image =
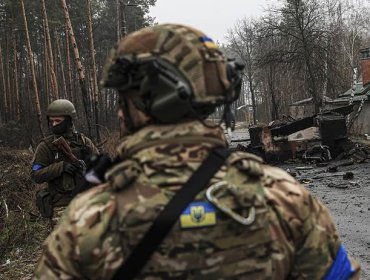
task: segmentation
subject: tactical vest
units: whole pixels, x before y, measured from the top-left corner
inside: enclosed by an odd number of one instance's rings
[[[260,178],[262,171],[260,160],[252,155],[241,153],[233,153],[228,160],[227,170],[220,170],[212,180],[211,185],[221,182],[233,187],[231,191],[226,188],[217,193],[218,202],[240,216],[247,216],[253,207],[255,211],[255,219],[251,225],[243,225],[215,206],[214,213],[216,221],[205,226],[184,228],[180,221],[181,217],[170,233],[154,254],[140,275],[139,279],[185,279],[272,279],[271,242],[268,214],[263,188]],[[163,187],[144,184],[151,180],[143,175],[143,171],[135,161],[127,160],[112,168],[106,175],[111,186],[117,193],[117,200],[119,212],[119,227],[122,238],[122,248],[126,257],[142,237],[158,214],[175,193]],[[201,215],[207,215],[207,211],[190,213],[190,219],[202,219]],[[197,196],[196,202],[207,202],[204,191]]]
[[[77,180],[76,176],[71,175],[64,172],[60,177],[48,182],[48,188],[52,195],[52,204],[55,206],[65,206],[69,203],[72,198],[72,192],[76,186]],[[79,133],[74,133],[72,138],[66,138],[70,145],[72,151],[75,156],[79,159],[85,159],[90,153],[88,148],[86,145],[86,139],[84,135]],[[49,152],[49,158],[51,158],[53,163],[59,162],[63,161],[70,162],[70,159],[52,143],[57,137],[53,135],[51,135],[40,141],[45,143],[48,148]]]

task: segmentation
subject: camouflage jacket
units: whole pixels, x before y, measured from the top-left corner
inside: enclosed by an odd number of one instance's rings
[[[76,179],[70,175],[63,172],[63,162],[70,162],[70,159],[52,143],[58,136],[51,135],[41,140],[41,141],[37,147],[32,162],[31,178],[37,183],[42,183],[47,182],[49,191],[53,194],[53,204],[56,206],[66,206],[71,199],[70,195],[75,186]],[[79,159],[85,160],[94,153],[98,153],[98,150],[90,139],[82,134],[78,133],[73,133],[70,135],[65,135],[64,138],[66,139],[70,146],[74,155]]]
[[[254,210],[255,218],[251,225],[243,225],[234,219],[232,215],[221,211],[216,207],[204,206],[202,211],[192,211],[207,203],[204,191],[196,197],[197,206],[182,214],[178,222],[154,254],[140,275],[141,279],[322,279],[331,267],[341,243],[328,210],[292,177],[280,169],[264,165],[258,157],[250,154],[237,152],[230,155],[226,163],[211,180],[210,185],[220,184],[233,187],[221,189],[215,195],[221,204],[236,213],[246,217]],[[226,145],[221,129],[206,127],[197,122],[188,122],[180,125],[150,126],[144,128],[125,140],[118,149],[124,160],[105,174],[108,182],[80,195],[73,200],[65,213],[62,222],[44,243],[44,252],[35,271],[34,279],[111,279],[162,209],[203,161],[212,147]],[[356,272],[351,279],[359,279],[359,266],[355,261],[351,261]],[[204,219],[198,219],[203,213]]]

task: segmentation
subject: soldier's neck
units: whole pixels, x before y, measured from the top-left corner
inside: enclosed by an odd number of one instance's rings
[[[203,125],[200,121],[188,121],[183,123],[174,125],[175,124],[165,125],[150,125],[143,128],[137,132],[127,137],[123,143],[118,147],[118,151],[121,156],[130,156],[135,153],[155,146],[172,145],[176,145],[181,143],[189,145],[191,144],[196,145],[203,143],[208,143],[214,146],[227,146],[226,141],[222,129],[218,127],[211,128]]]

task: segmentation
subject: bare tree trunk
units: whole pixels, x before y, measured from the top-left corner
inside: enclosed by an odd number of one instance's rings
[[[50,69],[49,57],[47,48],[46,29],[45,25],[45,21],[43,20],[44,43],[43,48],[44,56],[44,60],[39,63],[38,62],[39,68],[39,76],[42,77],[43,75],[44,79],[42,92],[45,92],[44,97],[41,97],[41,104],[44,105],[51,103],[51,101],[56,99],[52,92],[50,95],[49,86],[49,81],[51,80],[50,73],[49,69]],[[43,65],[43,68],[40,66]],[[53,89],[50,90],[53,91]]]
[[[99,103],[98,105],[99,91],[97,77],[96,62],[95,55],[95,51],[93,35],[92,21],[91,12],[91,0],[87,0],[87,11],[88,19],[89,39],[90,43],[91,63],[92,72],[93,84],[93,88],[92,86],[93,92],[94,110],[95,114],[96,130],[97,141],[100,142],[99,120]]]
[[[120,38],[124,38],[127,34],[126,18],[125,11],[125,7],[124,0],[119,0],[119,9],[120,33]]]
[[[91,138],[91,116],[89,108],[88,95],[86,87],[85,76],[82,64],[80,58],[79,52],[74,34],[72,24],[70,19],[69,14],[68,8],[65,0],[61,0],[62,5],[63,7],[65,19],[68,27],[68,33],[70,37],[70,42],[72,46],[75,58],[75,61],[78,72],[80,85],[83,101],[83,106],[85,111],[88,130],[88,133]]]
[[[71,64],[70,51],[70,47],[68,31],[68,25],[66,21],[65,27],[66,33],[65,31],[66,37],[66,51],[67,69],[67,76],[68,82],[67,95],[69,99],[73,102],[72,85],[72,77]]]
[[[6,105],[8,104],[7,99],[7,95],[6,80],[5,76],[3,60],[1,44],[0,47],[0,67],[2,78],[3,89],[4,95],[4,118],[4,122],[7,122],[8,118],[7,114],[9,110],[8,106]]]
[[[122,30],[121,21],[121,0],[116,0],[116,17],[117,35],[117,42],[120,41],[121,37]],[[110,122],[108,120],[108,113],[107,115],[108,109],[108,104],[109,106],[108,100],[109,102],[108,98],[105,99],[106,107],[105,106],[106,110],[105,118],[106,122]],[[123,135],[121,122],[122,122],[121,118],[118,119],[119,133],[121,139],[122,136]]]
[[[321,104],[320,96],[319,95],[317,91],[316,81],[315,80],[311,62],[310,62],[307,54],[305,58],[305,62],[308,72],[308,90],[310,94],[313,98],[314,106],[314,113],[317,114],[320,112]],[[306,54],[309,52],[307,51],[304,53]]]
[[[51,82],[53,90],[53,97],[56,99],[60,98],[59,97],[59,93],[57,80],[55,72],[54,60],[52,48],[51,41],[50,33],[48,23],[48,19],[44,0],[41,0],[43,17],[44,17],[45,29],[47,45],[49,61],[50,70],[51,78]]]
[[[120,1],[122,0],[116,0],[116,19],[117,35],[117,40],[118,42],[121,38],[121,28],[120,11],[120,6],[121,8]]]
[[[19,94],[18,76],[17,57],[17,50],[16,37],[15,33],[13,33],[13,37],[14,59],[14,82],[15,88],[14,86],[15,92],[15,108],[16,120],[19,121],[20,119],[20,104],[19,99],[20,101]]]
[[[275,94],[274,81],[274,68],[271,64],[269,67],[268,84],[271,97],[271,114],[272,120],[276,120],[279,119],[279,110]]]
[[[65,79],[64,65],[62,59],[60,46],[59,37],[56,31],[54,34],[56,41],[57,52],[57,56],[59,61],[60,66],[60,70],[62,78],[63,89],[64,93],[63,92],[63,97],[66,98],[67,92],[66,77]]]
[[[253,85],[253,81],[251,77],[249,80],[248,78],[250,93],[251,91],[251,99],[253,111],[253,124],[256,125],[257,121],[257,114],[255,93],[255,87]]]
[[[41,111],[39,99],[39,95],[36,80],[35,70],[34,66],[33,55],[31,47],[30,39],[28,30],[28,26],[26,16],[24,4],[23,0],[20,0],[23,19],[24,20],[25,32],[27,44],[27,49],[28,59],[30,67],[32,79],[32,83],[34,94],[34,102],[35,104],[38,121],[39,129],[42,137],[44,137],[44,135],[42,125]]]
[[[6,67],[7,85],[7,91],[8,95],[7,99],[8,103],[7,105],[9,110],[8,116],[9,114],[9,119],[12,120],[13,118],[12,98],[12,93],[11,91],[12,87],[11,87],[10,68],[11,63],[10,60],[10,37],[12,36],[7,35],[6,38]]]

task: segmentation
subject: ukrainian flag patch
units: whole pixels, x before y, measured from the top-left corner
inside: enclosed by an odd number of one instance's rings
[[[208,202],[191,202],[183,212],[180,217],[180,224],[181,228],[192,228],[212,226],[216,224],[216,210],[212,204]]]
[[[200,36],[200,40],[204,45],[204,46],[210,49],[216,49],[218,48],[216,44],[214,43],[212,39],[206,36],[202,36],[201,38]]]

